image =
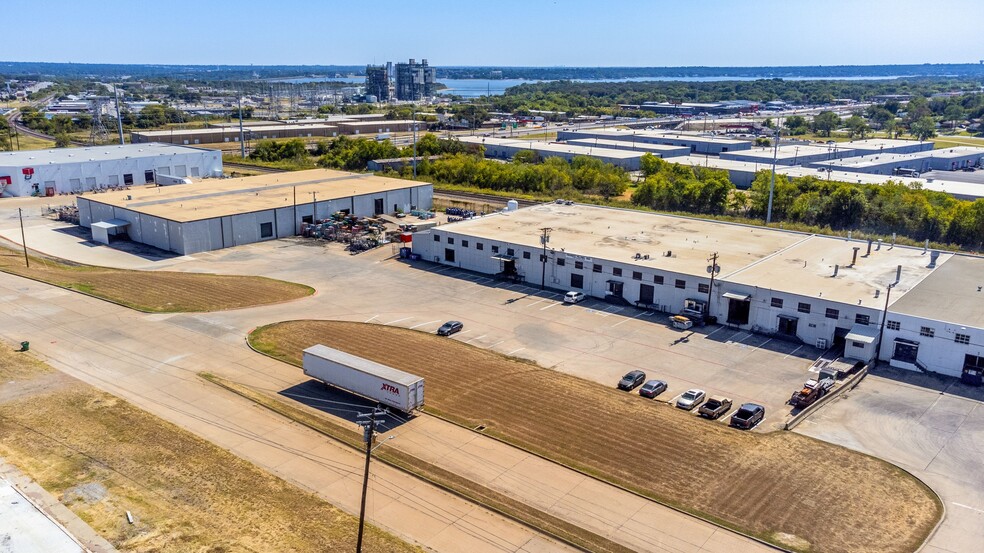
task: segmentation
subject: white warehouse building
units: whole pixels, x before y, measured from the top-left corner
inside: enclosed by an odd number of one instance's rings
[[[130,240],[184,255],[298,235],[301,224],[328,219],[335,212],[364,216],[431,208],[433,192],[432,184],[324,169],[310,170],[215,181],[204,187],[197,183],[77,197],[80,225],[92,229],[94,240],[108,243],[110,235],[126,234]]]
[[[889,322],[907,314],[943,322],[950,314],[944,306],[959,302],[961,315],[949,324],[964,327],[960,343],[939,329],[940,343],[923,343],[919,361],[903,367],[960,376],[964,366],[963,355],[984,356],[984,293],[969,293],[984,284],[984,259],[899,246],[596,206],[545,204],[437,227],[414,236],[413,251],[424,260],[560,290],[577,290],[601,299],[665,313],[715,317],[718,323],[821,347],[843,344],[846,357],[869,363],[877,356],[888,362],[896,356],[890,331],[881,344],[878,339],[887,308]],[[947,271],[955,271],[966,277],[959,290],[937,284],[938,292],[954,299],[935,302],[928,298],[927,283],[948,282]],[[551,229],[545,258],[540,240],[542,227]],[[711,285],[710,260],[716,253],[718,270]],[[904,322],[902,331],[923,326],[914,322]],[[922,311],[911,308],[909,304],[922,305]]]
[[[7,196],[48,196],[83,192],[99,188],[154,184],[160,175],[197,178],[222,176],[222,152],[199,148],[151,143],[126,145],[65,148],[50,150],[6,152],[0,153],[0,192]]]

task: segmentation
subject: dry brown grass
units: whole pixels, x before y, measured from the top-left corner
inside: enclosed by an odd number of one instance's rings
[[[26,267],[22,254],[0,247],[0,271],[30,278],[118,303],[143,312],[205,312],[250,307],[298,299],[312,294],[314,289],[304,285],[256,276],[241,276],[192,273],[136,271],[90,266],[37,257],[31,257],[31,268]]]
[[[36,480],[120,550],[138,552],[304,552],[349,551],[354,548],[358,520],[322,500],[193,435],[132,406],[126,402],[66,376],[26,395],[9,392],[31,374],[43,380],[45,368],[26,354],[13,354],[8,347],[0,347],[0,455]],[[411,552],[420,550],[374,528],[368,528],[366,549],[375,552]],[[128,525],[123,514],[132,511],[137,523]],[[15,375],[19,382],[7,382]]]
[[[789,432],[765,434],[742,432],[700,419],[666,405],[451,340],[401,328],[332,321],[292,321],[257,329],[250,338],[256,348],[298,365],[302,349],[321,343],[423,376],[428,380],[427,409],[470,426],[487,424],[486,431],[525,448],[739,530],[791,548],[820,552],[883,553],[915,551],[943,514],[937,495],[909,474],[879,459]]]

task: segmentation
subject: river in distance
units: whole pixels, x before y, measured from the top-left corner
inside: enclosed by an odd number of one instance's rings
[[[537,80],[515,79],[438,79],[438,82],[448,87],[438,93],[443,94],[452,94],[467,98],[475,98],[487,95],[501,95],[508,88],[526,83],[545,82]],[[735,81],[751,81],[770,77],[757,77],[706,76],[702,77],[640,77],[616,79],[578,79],[574,82],[632,82],[665,81],[700,82]],[[307,77],[280,79],[273,79],[269,82],[291,83],[296,84],[326,82],[360,84],[365,83],[365,77],[352,76],[331,78],[323,77]],[[903,76],[853,76],[851,77],[825,77],[821,80],[852,80],[891,79],[900,78]],[[820,80],[816,77],[786,77],[785,80]]]

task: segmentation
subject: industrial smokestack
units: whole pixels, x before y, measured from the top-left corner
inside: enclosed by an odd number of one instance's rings
[[[897,268],[896,280],[895,281],[896,284],[900,282],[902,270],[902,265],[898,265]]]
[[[855,266],[860,248],[861,247],[853,247],[853,255],[851,265],[852,267]]]
[[[837,264],[835,264],[834,271],[832,277],[836,277],[838,275],[839,269],[839,265]]]

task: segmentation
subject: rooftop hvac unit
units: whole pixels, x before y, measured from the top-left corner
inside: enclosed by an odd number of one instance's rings
[[[828,346],[828,342],[826,338],[818,338],[816,342],[816,346],[817,348],[822,350],[826,350]]]

